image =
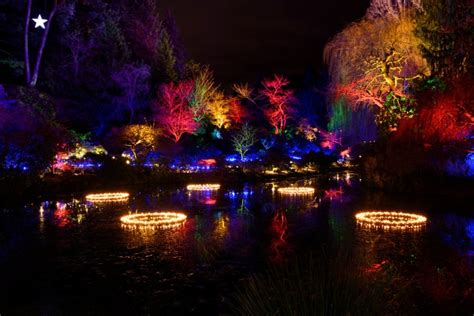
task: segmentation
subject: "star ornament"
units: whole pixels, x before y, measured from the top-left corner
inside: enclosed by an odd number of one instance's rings
[[[40,15],[39,13],[38,18],[34,19],[36,18],[31,19],[35,22],[35,28],[41,27],[41,28],[45,29],[45,24],[48,20],[47,19],[43,19],[41,16],[41,13]]]

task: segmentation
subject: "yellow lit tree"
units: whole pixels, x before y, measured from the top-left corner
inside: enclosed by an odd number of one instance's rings
[[[331,77],[331,85],[336,99],[344,96],[351,106],[374,106],[378,108],[377,123],[383,125],[389,129],[396,128],[398,120],[404,117],[412,117],[414,113],[414,101],[411,97],[409,88],[413,81],[430,74],[429,67],[420,50],[421,41],[415,34],[415,25],[414,12],[408,8],[402,11],[398,9],[384,17],[375,17],[367,16],[359,22],[352,24],[336,36],[325,48],[325,59],[329,66]],[[403,13],[397,14],[393,13],[399,11]]]
[[[123,128],[122,134],[122,138],[126,147],[130,149],[136,161],[140,152],[149,150],[154,148],[157,138],[160,134],[159,130],[151,126],[143,124],[135,124],[133,125],[129,125]]]
[[[216,91],[210,99],[207,107],[207,111],[210,117],[211,123],[219,128],[219,129],[223,128],[227,128],[231,125],[230,114],[231,114],[230,103],[229,101],[221,91]]]

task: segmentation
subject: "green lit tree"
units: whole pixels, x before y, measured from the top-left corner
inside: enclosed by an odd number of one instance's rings
[[[247,123],[244,123],[240,130],[237,134],[233,136],[232,140],[234,148],[240,155],[242,162],[245,158],[245,156],[250,149],[257,141],[256,134],[256,130],[251,126]]]
[[[159,45],[159,55],[161,67],[166,81],[170,81],[175,82],[179,79],[178,74],[176,69],[177,61],[174,51],[173,45],[170,37],[166,29],[162,29]]]

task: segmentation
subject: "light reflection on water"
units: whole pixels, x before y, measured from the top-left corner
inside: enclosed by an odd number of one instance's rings
[[[4,297],[15,307],[21,306],[21,302],[15,299],[27,286],[43,290],[44,301],[32,301],[31,306],[43,311],[46,305],[62,306],[71,312],[75,297],[83,297],[84,309],[95,308],[94,300],[89,300],[82,290],[82,285],[87,284],[92,296],[108,291],[124,299],[104,301],[107,311],[131,308],[144,312],[162,310],[173,312],[187,312],[191,310],[212,313],[225,310],[220,294],[232,292],[238,279],[263,270],[268,262],[279,263],[288,261],[300,254],[317,250],[323,244],[334,243],[353,250],[354,258],[367,273],[376,277],[397,275],[398,282],[415,279],[426,284],[430,271],[435,271],[449,259],[455,261],[465,257],[468,271],[472,271],[472,254],[474,250],[474,219],[451,213],[448,202],[442,210],[437,202],[415,202],[357,191],[359,180],[355,174],[341,173],[324,179],[306,179],[292,182],[270,183],[237,187],[222,185],[219,191],[187,191],[185,187],[172,189],[158,189],[148,193],[136,192],[131,194],[129,202],[103,205],[86,202],[80,195],[69,201],[46,201],[19,211],[0,214],[0,227],[4,233],[0,241],[0,263],[5,280]],[[368,231],[357,228],[354,218],[357,209],[392,209],[420,210],[427,214],[429,222],[426,230],[414,233]],[[130,230],[121,228],[120,217],[131,212],[171,211],[184,213],[189,217],[181,228],[168,230]],[[284,186],[306,186],[315,188],[315,195],[294,196],[278,194],[275,189]],[[14,281],[25,274],[35,281],[34,285]],[[457,268],[448,265],[450,274],[458,275]],[[40,262],[32,268],[27,262]],[[187,298],[178,298],[182,293],[187,294]]]

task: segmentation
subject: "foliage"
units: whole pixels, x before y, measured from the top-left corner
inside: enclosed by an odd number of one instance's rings
[[[413,118],[415,114],[415,103],[414,99],[404,96],[397,96],[391,91],[386,97],[383,107],[376,116],[376,118],[378,125],[388,130],[396,129],[400,120],[404,118]]]
[[[344,96],[351,106],[371,105],[377,107],[379,112],[377,122],[389,130],[396,129],[398,119],[405,117],[413,117],[415,104],[410,86],[416,80],[430,74],[425,60],[421,54],[420,47],[421,41],[415,34],[415,22],[412,11],[406,10],[406,13],[390,17],[365,18],[359,22],[351,25],[338,34],[325,48],[325,57],[331,73],[334,98]]]
[[[193,91],[189,96],[189,103],[193,113],[193,116],[196,122],[201,122],[207,114],[206,112],[209,104],[215,93],[216,93],[217,87],[214,81],[213,74],[209,66],[205,65],[205,66],[198,64],[190,63],[187,70],[188,76],[194,83]]]
[[[294,91],[288,88],[289,82],[285,77],[276,75],[271,79],[267,79],[262,82],[263,88],[260,92],[261,95],[267,98],[268,104],[264,111],[266,117],[273,128],[276,135],[281,134],[284,132],[288,119],[294,110],[292,107],[292,102],[294,102]]]
[[[0,169],[14,169],[24,171],[28,171],[34,174],[42,172],[49,165],[58,149],[59,144],[65,141],[67,133],[61,126],[56,123],[53,109],[48,109],[48,96],[39,93],[35,90],[24,88],[12,91],[11,96],[14,99],[7,102],[0,102]],[[36,101],[29,104],[30,99]]]
[[[124,93],[122,97],[125,101],[124,102],[127,106],[130,113],[130,123],[132,123],[134,119],[135,108],[137,107],[137,98],[143,95],[148,92],[148,86],[146,81],[150,75],[150,70],[149,66],[145,65],[141,65],[125,64],[120,71],[112,74],[112,78],[121,89]]]
[[[300,122],[297,129],[297,133],[302,134],[306,140],[310,141],[311,142],[315,140],[316,140],[317,136],[316,135],[318,131],[318,128],[310,125],[307,119],[304,119],[300,121]]]
[[[253,89],[246,83],[244,84],[234,84],[232,88],[236,92],[239,99],[243,100],[247,100],[255,104],[255,101],[253,97],[252,98]]]
[[[312,254],[306,257],[294,259],[291,264],[287,263],[282,266],[271,266],[263,275],[255,275],[246,280],[236,294],[233,306],[236,314],[241,315],[360,315],[380,314],[383,310],[383,291],[379,288],[372,285],[368,278],[359,271],[346,268],[357,266],[354,262],[354,258],[341,250],[335,254]]]
[[[240,155],[243,162],[245,157],[245,156],[250,149],[257,141],[256,134],[256,130],[251,126],[247,123],[244,123],[241,128],[239,132],[238,132],[233,136],[232,141],[234,148]]]
[[[420,10],[422,7],[422,0],[372,0],[369,7],[367,11],[367,16],[370,18],[397,18],[404,15],[408,13],[414,9]]]
[[[473,71],[474,31],[474,6],[471,0],[421,0],[423,8],[417,15],[416,20],[416,34],[421,40],[421,50],[424,56],[429,62],[433,75],[445,78],[458,77]]]
[[[148,125],[141,124],[139,125],[128,125],[123,128],[122,134],[122,138],[125,143],[125,146],[129,148],[132,152],[136,161],[138,158],[138,154],[149,149],[153,149],[156,143],[157,138],[159,134],[160,134],[158,130],[153,127]]]
[[[197,130],[198,126],[197,122],[194,119],[194,114],[189,102],[195,86],[194,81],[184,81],[176,83],[171,82],[161,86],[160,91],[161,97],[159,101],[155,103],[155,122],[157,126],[161,127],[166,135],[171,138],[174,142],[178,142],[185,133],[193,133]]]
[[[230,118],[232,108],[230,106],[230,102],[221,91],[215,91],[210,99],[207,107],[207,111],[209,114],[211,123],[219,128],[228,128],[231,123],[231,116]]]
[[[233,126],[237,125],[242,123],[243,119],[247,117],[248,116],[245,109],[240,102],[236,97],[230,97],[228,100],[229,109],[230,113],[229,114],[229,118],[232,123]]]
[[[178,74],[176,68],[177,60],[174,54],[174,50],[167,30],[162,30],[160,39],[159,44],[159,53],[160,63],[162,66],[162,72],[165,77],[165,81],[171,81],[176,82],[178,79]]]
[[[418,115],[415,120],[403,121],[401,127],[401,131],[395,135],[399,139],[404,138],[409,139],[413,142],[417,141],[426,146],[433,146],[461,144],[464,143],[469,150],[468,137],[474,130],[474,93],[472,89],[465,89],[466,85],[471,87],[474,83],[472,76],[464,76],[464,77],[454,81],[450,85],[448,89],[436,90],[426,90],[420,94],[420,110]]]

